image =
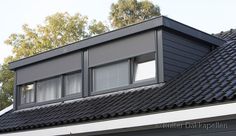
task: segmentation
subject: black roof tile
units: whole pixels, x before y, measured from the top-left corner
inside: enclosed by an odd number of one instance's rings
[[[148,86],[110,94],[81,99],[73,102],[62,103],[55,105],[40,107],[17,111],[10,111],[0,117],[0,132],[18,131],[20,130],[46,127],[90,120],[94,120],[114,117],[148,112],[188,106],[218,102],[235,99],[236,95],[236,30],[232,30],[214,35],[227,41],[227,44],[217,48],[190,69],[175,79],[166,83],[163,87],[159,88],[159,85]]]

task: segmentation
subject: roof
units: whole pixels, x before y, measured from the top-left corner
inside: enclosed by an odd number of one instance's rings
[[[213,36],[186,25],[171,19],[164,16],[159,16],[161,17],[156,17],[146,21],[128,26],[123,28],[112,31],[96,36],[83,40],[64,46],[48,51],[29,57],[16,61],[13,62],[9,64],[10,69],[15,69],[31,64],[46,60],[51,58],[70,53],[75,51],[82,50],[89,47],[95,46],[99,44],[114,40],[131,35],[145,31],[152,29],[164,28],[169,29],[180,32],[187,35],[214,45],[218,45],[219,46],[225,42],[219,38]]]
[[[228,31],[223,32],[225,31],[223,31],[217,34],[215,34],[215,36],[225,40],[226,41],[235,41],[236,39],[236,29],[231,29]]]
[[[228,41],[227,43],[217,48],[205,57],[197,64],[195,65],[178,77],[168,82],[161,88],[157,85],[135,88],[114,93],[103,95],[93,96],[86,98],[79,99],[75,101],[40,107],[17,111],[10,111],[0,117],[0,133],[46,127],[55,126],[66,124],[77,123],[94,120],[99,120],[107,118],[115,118],[115,117],[152,112],[157,112],[169,109],[181,108],[190,106],[201,105],[234,100],[236,96],[236,40],[236,30],[232,30],[215,35]]]
[[[12,110],[13,108],[13,104],[0,111],[0,116]]]

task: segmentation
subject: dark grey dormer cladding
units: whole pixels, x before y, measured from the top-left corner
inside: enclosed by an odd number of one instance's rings
[[[17,82],[16,80],[17,85],[28,83],[35,81],[52,77],[70,72],[81,70],[82,66],[82,55],[81,51],[77,51],[79,52],[69,54],[67,55],[61,56],[51,59],[47,60],[24,67],[17,69],[17,73],[16,71],[17,77]]]
[[[35,106],[39,100],[45,100],[46,102],[41,104],[63,101],[80,97],[87,97],[103,93],[141,86],[166,82],[176,77],[192,66],[205,56],[212,50],[218,46],[223,44],[224,41],[215,37],[165,17],[159,17],[147,21],[120,29],[97,36],[84,40],[34,56],[10,63],[10,67],[16,72],[15,95],[15,109],[20,108]],[[156,65],[150,65],[154,70],[155,75],[147,79],[136,82],[137,73],[137,68],[139,64],[148,62]],[[35,96],[29,93],[22,97],[30,98],[30,102],[34,100],[31,104],[21,105],[20,102],[21,96],[19,87],[27,87],[27,85],[31,87],[32,92],[34,92]],[[36,95],[51,95],[56,89],[61,91],[55,96],[51,96],[56,100],[48,101],[52,98],[41,98]],[[47,93],[43,93],[44,85],[46,86]],[[75,81],[80,84],[74,84]],[[26,98],[23,102],[27,102]],[[114,74],[109,74],[110,71]],[[79,91],[74,90],[79,88]],[[107,82],[100,82],[103,80]],[[66,91],[67,88],[71,89]],[[26,89],[22,91],[28,91]],[[30,97],[26,95],[32,95]],[[113,67],[118,67],[117,69]]]
[[[201,41],[198,41],[189,37],[183,35],[179,35],[176,33],[165,31],[163,31],[163,44],[164,72],[164,80],[167,81],[177,76],[186,70],[197,62],[204,56],[210,52],[214,47],[208,43],[205,43]]]

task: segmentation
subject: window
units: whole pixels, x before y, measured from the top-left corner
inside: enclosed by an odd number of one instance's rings
[[[156,72],[156,70],[155,55],[153,52],[152,54],[148,54],[140,56],[135,58],[134,63],[134,82],[144,81],[147,80],[151,80],[155,78]]]
[[[82,89],[82,75],[79,71],[78,73],[76,73],[65,75],[64,80],[65,91],[65,95],[76,94],[76,93],[80,93]]]
[[[124,61],[118,63],[107,65],[99,67],[93,69],[93,91],[99,91],[114,88],[128,85],[129,83],[129,63],[128,61]]]
[[[34,94],[34,84],[27,84],[29,85],[24,85],[20,86],[20,90],[21,100],[21,104],[25,104],[34,102],[35,95]]]
[[[61,98],[61,78],[59,77],[55,78],[54,78],[42,81],[37,82],[37,102],[41,102],[45,101],[52,100],[56,99]]]
[[[89,89],[85,91],[91,91],[97,94],[106,91],[112,91],[121,87],[126,88],[134,87],[149,84],[155,83],[156,75],[156,68],[155,53],[149,53],[143,55],[132,57],[125,60],[107,64],[99,66],[92,67],[86,70],[91,70],[91,75],[92,77],[90,81],[85,83],[91,85],[91,89],[87,86]],[[58,77],[37,81],[33,83],[29,84],[29,83],[21,85],[19,87],[20,94],[19,95],[20,99],[19,103],[23,105],[25,104],[32,103],[37,105],[48,103],[57,102],[62,100],[62,101],[79,97],[82,95],[82,85],[83,87],[82,78],[82,71],[70,73],[56,76]],[[85,96],[89,94],[91,92],[85,92]],[[30,104],[25,106],[32,106]],[[45,103],[40,103],[44,101]]]
[[[119,87],[121,87],[136,83],[150,81],[154,81],[156,76],[156,70],[155,53],[149,53],[147,54],[141,55],[137,57],[132,58],[125,61],[110,64],[98,67],[93,68],[93,74],[92,72],[93,78],[92,84],[93,86],[93,91],[97,92],[99,91],[111,89]],[[132,81],[129,80],[131,79]]]

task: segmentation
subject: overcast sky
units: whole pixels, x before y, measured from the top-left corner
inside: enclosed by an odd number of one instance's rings
[[[21,26],[26,23],[32,27],[37,24],[41,24],[46,16],[53,14],[57,12],[68,12],[72,14],[79,12],[83,15],[87,15],[91,19],[95,19],[107,22],[111,3],[118,1],[116,0],[0,0],[0,15],[1,19],[0,24],[0,64],[2,63],[4,58],[11,54],[11,48],[5,45],[4,46],[4,42],[11,33],[21,33]],[[236,15],[235,17],[236,10],[235,6],[236,2],[235,0],[150,0],[155,4],[160,6],[162,15],[164,15],[181,22],[211,34],[220,32],[228,30],[232,28],[236,28]]]

